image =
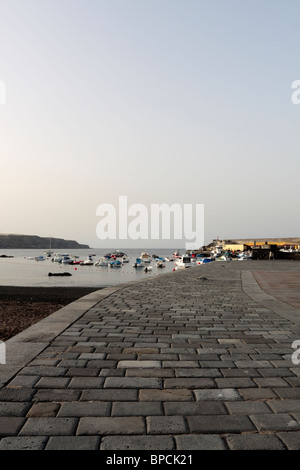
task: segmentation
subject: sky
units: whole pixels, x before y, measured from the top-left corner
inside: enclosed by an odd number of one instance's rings
[[[141,204],[148,208],[155,204],[204,205],[204,243],[216,238],[285,237],[300,237],[300,222],[298,217],[300,105],[292,103],[292,83],[300,78],[299,60],[300,32],[300,3],[293,0],[68,0],[0,0],[0,88],[5,89],[5,100],[0,101],[0,155],[1,167],[0,206],[1,216],[0,233],[30,234],[71,239],[98,248],[105,246],[166,246],[167,240],[100,240],[97,231],[100,219],[96,209],[106,203],[116,208],[117,215],[120,196],[127,196],[128,205]],[[181,246],[172,240],[170,246]]]

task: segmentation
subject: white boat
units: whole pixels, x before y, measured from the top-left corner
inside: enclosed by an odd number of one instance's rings
[[[141,255],[141,260],[145,263],[149,263],[151,262],[151,258],[149,253],[147,252],[142,252]]]
[[[80,263],[82,265],[93,265],[94,263],[91,256],[88,256],[86,260]]]
[[[188,268],[193,266],[192,262],[191,261],[191,257],[189,256],[182,256],[176,261],[175,262],[175,269],[183,269]]]
[[[238,260],[239,261],[244,260],[248,260],[252,259],[252,253],[242,252],[244,253],[240,253],[237,258]]]
[[[52,239],[50,235],[49,240],[49,249],[44,251],[44,256],[45,254],[48,258],[52,256],[53,256],[54,250],[52,250]]]
[[[130,260],[129,259],[126,255],[124,257],[123,255],[122,262],[125,263],[129,263]]]
[[[105,258],[106,257],[101,257],[101,258],[93,264],[96,266],[108,266],[109,262],[109,259]]]
[[[61,259],[60,263],[63,264],[73,264],[74,258],[72,258],[69,256],[65,256]]]
[[[181,258],[181,256],[179,250],[175,251],[172,255],[172,257],[177,259],[180,258]]]
[[[164,262],[160,260],[156,262],[156,266],[159,268],[164,268],[165,266]]]
[[[221,255],[221,256],[216,257],[215,261],[229,261],[232,259],[230,258],[229,257],[225,255]]]
[[[60,262],[65,258],[71,256],[67,253],[56,253],[52,259],[52,261],[56,262]]]
[[[117,268],[122,267],[122,262],[120,260],[116,259],[115,260],[109,261],[108,266],[108,267],[113,268]]]
[[[54,251],[50,250],[46,251],[44,251],[44,255],[48,256],[46,257],[51,257],[53,255]]]
[[[278,251],[282,252],[293,253],[299,251],[291,248],[287,249],[288,248],[283,248]]]
[[[143,261],[142,262],[141,258],[136,258],[136,261],[132,266],[136,268],[143,268],[145,265]]]
[[[34,258],[36,259],[34,260],[39,261],[45,261],[46,258],[43,256],[39,256]]]

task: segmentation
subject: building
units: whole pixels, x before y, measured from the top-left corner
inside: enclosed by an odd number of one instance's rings
[[[298,238],[257,238],[247,239],[213,240],[213,244],[221,246],[224,250],[239,251],[246,251],[250,249],[261,248],[269,246],[275,246],[279,249],[283,248],[290,249],[300,249],[300,237]]]

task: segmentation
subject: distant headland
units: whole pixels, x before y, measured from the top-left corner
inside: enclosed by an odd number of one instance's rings
[[[3,234],[0,234],[0,249],[66,249],[90,249],[89,245],[81,244],[76,241],[72,240],[67,240],[59,238],[41,237],[34,235]]]

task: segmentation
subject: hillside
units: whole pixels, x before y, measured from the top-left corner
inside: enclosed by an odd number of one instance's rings
[[[28,235],[6,234],[0,234],[0,249],[45,249],[45,250],[50,248],[50,238],[46,237],[41,237],[34,235]],[[90,248],[89,246],[84,244],[80,244],[76,241],[72,240],[68,240],[57,238],[51,238],[51,249],[79,249]]]

